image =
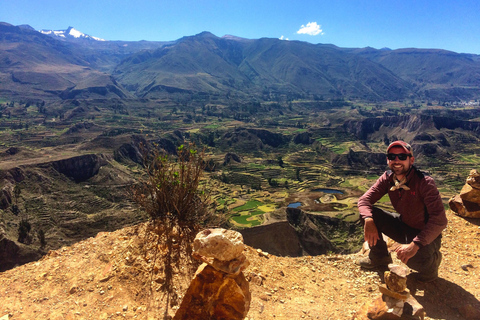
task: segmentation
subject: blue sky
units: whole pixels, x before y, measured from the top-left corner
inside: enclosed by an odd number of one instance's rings
[[[14,25],[28,24],[38,30],[43,29],[61,30],[71,26],[84,33],[108,40],[140,40],[167,41],[208,31],[218,36],[228,34],[246,38],[256,39],[264,37],[306,41],[313,43],[330,43],[341,47],[408,48],[438,48],[464,53],[480,54],[480,0],[339,0],[317,1],[255,0],[174,0],[168,1],[156,0],[0,0],[0,20]]]

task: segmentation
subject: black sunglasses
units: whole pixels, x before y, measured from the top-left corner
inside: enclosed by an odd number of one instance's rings
[[[392,161],[395,160],[396,156],[401,161],[407,160],[406,159],[412,155],[403,153],[398,154],[388,153],[387,155],[387,159]]]

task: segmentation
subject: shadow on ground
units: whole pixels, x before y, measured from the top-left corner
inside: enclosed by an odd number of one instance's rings
[[[411,293],[424,308],[428,317],[436,319],[480,319],[480,301],[475,298],[475,296],[464,289],[460,286],[447,280],[440,278],[429,283],[420,282],[415,280],[413,274],[407,278],[407,285]]]
[[[407,278],[407,286],[411,293],[420,304],[424,307],[427,317],[434,319],[440,319],[451,320],[456,319],[475,320],[480,319],[480,301],[472,294],[457,284],[441,278],[439,278],[429,283],[421,282],[415,279],[417,273],[413,272]],[[380,267],[376,269],[384,284],[384,272],[389,269],[386,267]],[[478,279],[470,279],[475,282]]]

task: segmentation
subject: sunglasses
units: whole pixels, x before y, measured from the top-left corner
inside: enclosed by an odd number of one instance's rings
[[[403,153],[398,154],[388,153],[387,155],[387,159],[392,161],[396,158],[399,157],[397,158],[401,161],[407,160],[406,159],[412,155]]]

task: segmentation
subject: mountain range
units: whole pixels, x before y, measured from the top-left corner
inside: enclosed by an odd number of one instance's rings
[[[15,26],[0,22],[0,96],[5,98],[38,99],[149,98],[154,99],[177,94],[204,94],[232,97],[262,99],[294,98],[387,100],[420,99],[447,101],[477,99],[480,95],[480,56],[435,49],[404,49],[342,48],[326,44],[317,44],[268,38],[254,39],[245,39],[233,36],[218,37],[208,32],[186,37],[171,42],[133,41],[107,41],[81,33],[72,27],[60,31],[47,30],[37,31],[27,25]]]

